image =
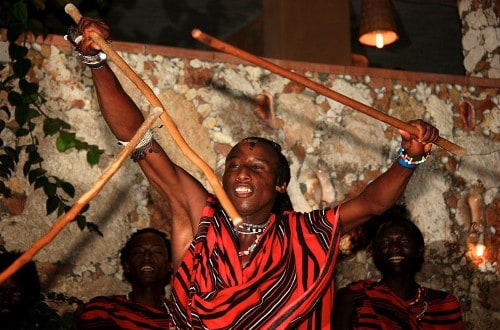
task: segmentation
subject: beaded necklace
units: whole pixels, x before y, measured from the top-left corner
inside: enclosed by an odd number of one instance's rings
[[[239,257],[245,256],[249,256],[254,250],[258,243],[259,239],[261,235],[257,235],[257,236],[255,240],[247,249],[247,250],[237,252]]]
[[[270,217],[266,222],[259,224],[255,224],[242,222],[235,228],[236,234],[247,235],[256,235],[256,239],[254,241],[246,250],[237,252],[239,257],[248,256],[254,251],[257,245],[262,234],[265,230],[270,221]]]
[[[423,319],[424,315],[427,310],[428,306],[428,303],[426,299],[426,293],[425,295],[424,290],[420,285],[417,290],[417,296],[409,305],[410,308],[414,306],[419,303],[422,298],[422,311],[416,315],[416,317],[417,321],[421,321]]]
[[[243,235],[262,234],[266,228],[269,222],[269,218],[265,223],[259,224],[254,224],[242,222],[236,228],[237,233]]]

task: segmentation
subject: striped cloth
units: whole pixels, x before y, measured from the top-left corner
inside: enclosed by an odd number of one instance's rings
[[[92,299],[76,311],[74,321],[74,329],[125,329],[129,330],[158,329],[170,329],[171,325],[171,319],[166,311],[153,308],[149,306],[128,301],[125,295],[115,295],[113,296],[100,296]]]
[[[352,283],[348,285],[353,295],[353,308],[352,319],[353,329],[389,329],[393,330],[402,329],[417,329],[430,330],[434,329],[445,330],[460,330],[464,328],[461,314],[460,305],[456,297],[449,293],[428,288],[422,286],[424,299],[419,299],[419,302],[409,308],[412,299],[405,301],[398,296],[387,286],[371,280],[365,280]],[[415,317],[425,311],[420,321]],[[423,303],[425,299],[428,305],[426,308]]]
[[[269,223],[252,255],[250,263],[242,269],[238,255],[238,239],[230,219],[225,214],[214,196],[210,196],[204,209],[198,232],[172,282],[172,307],[171,312],[174,323],[180,329],[283,329],[293,328],[308,329],[328,328],[333,302],[333,271],[336,260],[340,236],[340,228],[337,209],[318,210],[308,213],[288,212],[279,216],[272,215]]]

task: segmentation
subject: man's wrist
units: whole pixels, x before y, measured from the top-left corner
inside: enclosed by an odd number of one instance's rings
[[[408,155],[406,151],[403,147],[400,147],[397,152],[397,160],[398,164],[406,168],[413,169],[417,168],[418,166],[428,160],[430,155],[430,151],[420,156],[417,156],[413,157]]]

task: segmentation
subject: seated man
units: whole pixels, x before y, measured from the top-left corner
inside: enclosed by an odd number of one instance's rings
[[[406,218],[398,214],[386,213],[374,221],[382,221],[376,233],[373,242],[373,257],[376,266],[382,274],[381,281],[365,280],[354,282],[336,292],[332,320],[332,329],[433,329],[464,329],[459,302],[455,296],[449,293],[421,286],[415,280],[415,275],[419,272],[424,260],[424,238],[418,227]]]
[[[64,328],[62,319],[56,311],[43,302],[39,278],[35,263],[31,260],[0,285],[0,328],[10,330],[33,329],[60,329]],[[15,252],[6,252],[0,253],[0,273],[5,270],[16,260],[23,254],[17,251]]]
[[[99,296],[92,299],[76,311],[74,325],[75,329],[169,329],[171,322],[169,311],[169,303],[165,296],[165,286],[170,283],[171,271],[171,260],[170,243],[165,234],[153,228],[147,228],[134,232],[121,251],[120,257],[125,279],[131,284],[132,291],[125,295]]]

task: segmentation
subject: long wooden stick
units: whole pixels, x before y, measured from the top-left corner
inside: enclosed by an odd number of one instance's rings
[[[235,225],[241,224],[242,219],[235,208],[232,204],[211,167],[193,151],[193,150],[187,143],[179,131],[175,123],[167,113],[164,107],[159,99],[152,90],[108,44],[101,36],[96,33],[91,33],[90,36],[94,42],[100,46],[102,51],[108,56],[141,91],[153,107],[162,107],[164,110],[160,117],[172,138],[177,144],[181,150],[204,174],[207,178],[221,204],[232,220]],[[70,15],[77,24],[82,17],[77,8],[72,4],[66,4],[65,9],[66,13]]]
[[[161,108],[155,108],[145,120],[127,145],[121,151],[89,190],[79,198],[77,202],[71,207],[69,211],[56,221],[48,232],[32,245],[7,268],[0,274],[0,284],[2,283],[32,259],[42,248],[50,243],[79,213],[102,189],[105,185],[120,168],[129,157],[132,152],[145,134],[148,129],[153,125],[163,111]]]
[[[368,115],[378,120],[388,124],[396,128],[404,130],[414,135],[418,135],[417,128],[403,121],[385,114],[360,102],[354,100],[344,95],[334,91],[303,76],[288,70],[271,62],[242,50],[205,33],[198,29],[192,30],[192,36],[199,41],[209,46],[218,50],[232,55],[296,82],[301,84],[308,88],[343,104]],[[439,136],[435,144],[456,155],[463,156],[467,154],[465,149]]]

